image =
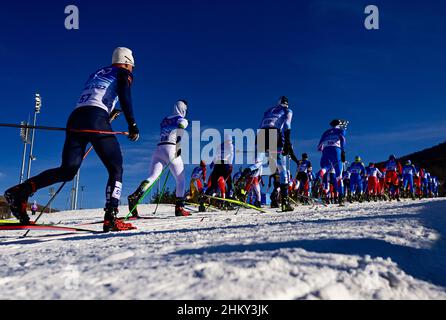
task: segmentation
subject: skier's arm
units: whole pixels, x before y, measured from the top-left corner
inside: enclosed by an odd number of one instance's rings
[[[117,92],[121,107],[124,113],[126,120],[128,124],[129,131],[129,135],[128,137],[131,141],[135,141],[139,140],[139,130],[136,123],[133,111],[131,92],[131,86],[133,79],[132,75],[127,69],[119,68],[117,75]]]
[[[180,144],[185,130],[188,126],[188,121],[185,119],[183,118],[179,119],[177,126],[179,127],[176,129],[177,137],[177,141],[176,145],[177,151],[177,157],[181,156],[181,148]]]
[[[132,74],[126,69],[120,68],[117,75],[117,92],[120,104],[125,116],[127,122],[129,126],[135,123],[135,119],[133,111],[133,106],[132,102],[131,89],[133,78]]]

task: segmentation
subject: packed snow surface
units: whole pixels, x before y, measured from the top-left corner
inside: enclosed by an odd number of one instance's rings
[[[174,217],[172,205],[160,205],[157,215],[153,215],[154,205],[140,206],[140,214],[154,218],[131,222],[139,229],[131,231],[104,234],[33,231],[25,238],[21,238],[23,231],[0,231],[0,299],[254,299],[446,299],[446,199],[357,204],[349,204],[345,207],[299,206],[293,213],[279,213],[272,209],[266,214],[250,210],[195,213],[192,217]],[[100,221],[103,216],[103,209],[47,214],[42,219],[42,223],[57,223],[67,226],[83,225],[82,229],[101,230],[102,224],[85,224]],[[122,216],[127,208],[121,207]]]

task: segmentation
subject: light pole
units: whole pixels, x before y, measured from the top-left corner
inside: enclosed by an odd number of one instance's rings
[[[86,187],[85,186],[81,186],[81,195],[80,210],[84,209],[83,208],[83,194]]]
[[[73,187],[74,187],[73,201],[72,206],[72,210],[77,210],[78,198],[79,183],[80,179],[80,169],[75,177],[74,183]]]
[[[24,180],[24,176],[25,164],[26,160],[27,146],[30,142],[29,141],[29,128],[27,128],[28,124],[26,121],[22,121],[21,124],[23,126],[20,130],[20,137],[24,144],[22,159],[22,163],[21,168],[19,181],[20,185]]]
[[[54,187],[52,187],[49,189],[49,193],[50,199],[55,195],[55,191]],[[50,214],[52,209],[51,206],[52,205],[50,201],[49,210],[49,212]]]
[[[32,132],[32,134],[30,152],[28,163],[27,178],[28,179],[30,178],[32,161],[36,160],[36,157],[34,157],[33,152],[35,134],[35,130],[33,127]],[[40,94],[36,94],[35,97],[35,105],[34,120],[33,124],[34,128],[36,126],[37,114],[39,114],[41,109],[41,99]]]

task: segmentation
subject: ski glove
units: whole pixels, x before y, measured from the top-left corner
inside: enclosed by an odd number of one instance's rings
[[[284,134],[285,142],[284,141],[283,154],[285,156],[290,155],[290,154],[292,151],[291,134],[291,130],[286,130]]]
[[[342,151],[341,154],[341,162],[344,162],[342,163],[346,162],[346,156],[345,151]]]
[[[181,148],[177,150],[176,156],[179,157],[180,157],[182,153],[182,149]]]
[[[137,127],[136,123],[132,123],[134,124],[129,125],[129,134],[128,138],[133,142],[134,142],[138,141],[140,136],[138,127]]]

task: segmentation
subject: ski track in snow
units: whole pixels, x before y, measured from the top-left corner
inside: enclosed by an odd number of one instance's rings
[[[270,209],[268,215],[242,208],[236,216],[234,211],[196,214],[187,218],[174,218],[172,205],[161,205],[155,219],[131,221],[139,230],[118,233],[98,234],[32,231],[27,238],[19,238],[25,232],[5,231],[0,232],[0,299],[218,299],[446,299],[446,200],[436,199],[413,202],[349,204],[345,207],[300,206],[292,213],[279,213]],[[69,226],[102,220],[103,209],[48,214],[42,218],[42,223],[59,223]],[[141,206],[140,215],[152,216],[154,205]],[[94,230],[101,230],[102,224],[82,226]]]

